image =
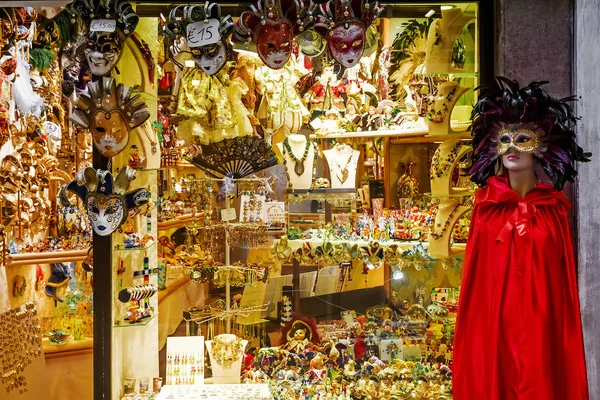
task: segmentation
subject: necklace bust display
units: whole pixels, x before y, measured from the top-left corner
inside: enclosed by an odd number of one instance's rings
[[[314,166],[317,156],[317,147],[303,135],[299,134],[291,135],[282,142],[277,144],[279,150],[283,157],[288,181],[288,187],[295,189],[311,189],[314,178]]]
[[[333,149],[323,151],[328,163],[331,177],[331,188],[356,188],[356,173],[360,152],[354,149],[350,146],[346,144],[337,144]]]

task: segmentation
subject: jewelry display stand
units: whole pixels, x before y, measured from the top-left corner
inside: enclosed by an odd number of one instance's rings
[[[463,252],[453,250],[451,244],[452,228],[464,214],[470,211],[471,207],[462,206],[459,199],[448,199],[442,201],[438,206],[438,211],[430,229],[429,242],[429,253],[431,257],[438,258],[446,258],[455,256]]]
[[[208,353],[210,358],[214,384],[239,384],[241,379],[241,366],[245,352],[244,351],[248,342],[247,340],[241,340],[241,351],[239,351],[239,357],[228,366],[224,366],[215,360],[213,352],[213,347],[214,341],[210,340],[205,342]],[[235,342],[238,338],[232,334],[224,334],[218,336],[228,342]]]
[[[464,72],[464,69],[452,67],[451,63],[453,50],[454,45],[460,33],[469,22],[475,19],[475,15],[465,15],[461,9],[457,7],[451,9],[442,11],[442,18],[435,21],[430,26],[427,38],[427,47],[425,63],[425,69],[427,74],[445,73],[457,73]]]
[[[465,145],[459,140],[447,140],[440,145],[433,155],[430,176],[431,192],[438,196],[447,195],[454,195],[463,194],[469,190],[465,188],[457,188],[453,187],[452,177],[453,173],[461,158],[473,150],[471,146]]]
[[[356,177],[358,162],[360,155],[360,151],[355,150],[350,146],[346,144],[338,144],[332,149],[322,151],[328,163],[331,179],[331,186],[333,189],[338,188],[356,188]]]
[[[314,144],[309,142],[305,135],[297,134],[288,136],[287,141],[290,147],[284,150],[285,142],[276,144],[280,152],[284,157],[289,178],[289,185],[295,189],[310,189],[312,185],[314,172],[313,167],[315,155],[315,151]]]
[[[463,87],[456,81],[451,81],[440,84],[433,104],[429,107],[427,124],[429,135],[448,135],[461,133],[458,131],[453,130],[451,126],[451,119],[452,111],[459,98],[464,94],[469,91],[469,88]]]

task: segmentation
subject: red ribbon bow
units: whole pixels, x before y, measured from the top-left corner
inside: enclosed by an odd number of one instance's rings
[[[525,236],[528,232],[528,221],[533,217],[537,210],[533,204],[523,201],[519,201],[516,208],[512,213],[500,232],[496,240],[497,241],[503,242],[508,239],[514,228],[519,236]]]

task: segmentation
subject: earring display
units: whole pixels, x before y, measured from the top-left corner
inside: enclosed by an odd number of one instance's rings
[[[205,362],[204,355],[204,337],[171,337],[167,338],[167,348],[166,385],[200,385],[204,383],[204,366]]]

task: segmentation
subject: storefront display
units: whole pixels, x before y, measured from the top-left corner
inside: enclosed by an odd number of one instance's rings
[[[98,3],[77,0],[62,9],[2,8],[9,18],[2,31],[0,132],[4,138],[0,152],[3,264],[0,276],[0,313],[22,306],[37,313],[38,323],[9,327],[2,340],[21,334],[33,340],[26,357],[46,358],[49,379],[58,382],[61,361],[69,360],[85,371],[93,352],[106,351],[92,336],[100,328],[111,337],[106,363],[111,398],[142,399],[244,398],[249,399],[451,399],[453,391],[454,335],[466,238],[469,233],[474,187],[466,175],[474,162],[475,178],[493,175],[471,148],[470,119],[475,89],[480,83],[479,3],[431,3],[431,12],[415,5],[399,6],[361,0],[259,0],[239,5],[223,3],[156,5],[112,1]],[[32,397],[42,389],[2,359],[9,388]],[[527,147],[507,120],[499,144],[504,149]],[[519,132],[535,142],[534,128],[526,126]],[[93,317],[100,315],[111,325],[93,325]],[[546,167],[548,174],[560,168],[552,158]],[[68,389],[86,391],[82,381]]]

